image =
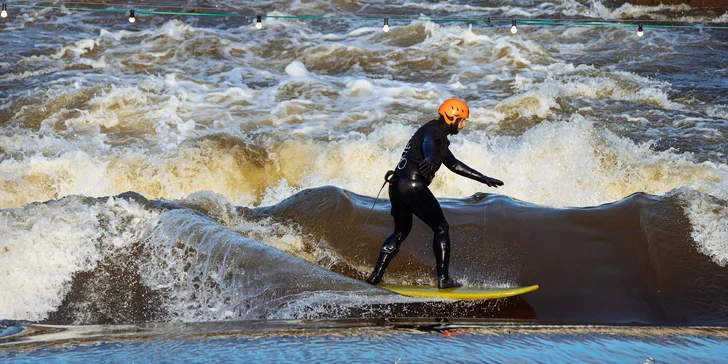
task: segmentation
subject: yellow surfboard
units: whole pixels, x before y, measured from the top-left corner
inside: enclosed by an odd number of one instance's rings
[[[525,287],[505,288],[468,288],[464,287],[444,289],[440,289],[431,286],[383,285],[381,288],[403,295],[407,296],[429,298],[443,298],[457,300],[483,300],[503,298],[514,296],[537,290],[540,286],[534,285]]]

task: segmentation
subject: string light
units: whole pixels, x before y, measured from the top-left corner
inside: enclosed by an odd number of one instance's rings
[[[263,28],[262,21],[262,16],[260,15],[255,16],[257,17],[256,23],[255,25],[256,29],[261,29]]]
[[[6,4],[2,4],[2,12],[1,10],[0,15],[2,18],[6,18],[8,14],[7,11]]]
[[[388,32],[390,29],[388,22],[388,18],[385,17],[384,20],[383,30],[384,32]]]
[[[640,37],[642,37],[644,33],[643,30],[643,25],[640,23],[639,22],[637,34]]]
[[[129,15],[129,19],[128,19],[130,23],[134,23],[136,21],[135,16],[135,12],[134,10],[130,10]]]
[[[572,18],[548,19],[532,18],[534,19],[520,19],[521,23],[533,25],[576,26],[601,27],[631,27],[636,24],[617,20]],[[696,29],[700,30],[713,29],[728,30],[728,25],[696,22],[692,23],[686,22],[651,20],[641,20],[638,31],[643,34],[642,23],[649,23],[646,27],[668,29],[672,28],[679,29]],[[125,13],[126,9],[74,7],[65,4],[79,4],[90,5],[91,3],[58,0],[57,4],[62,6],[13,4],[12,7],[35,9],[54,9],[64,11],[104,12],[109,13]],[[249,19],[254,15],[235,13],[219,13],[199,12],[200,9],[218,9],[216,8],[194,7],[197,11],[193,12],[185,11],[172,11],[140,10],[143,14],[171,16],[235,17]],[[383,18],[379,17],[339,17],[304,15],[266,15],[266,18],[283,19],[333,20],[368,21]],[[425,19],[409,17],[400,17],[399,20],[420,21],[424,20],[433,22],[460,23],[476,23],[483,22],[484,18],[429,18]],[[494,18],[488,17],[486,21],[488,25],[511,22],[511,31],[515,34],[517,30],[516,20],[511,18]],[[257,20],[256,28],[262,29],[262,16],[256,15]],[[2,17],[7,17],[7,6],[3,3]],[[158,8],[175,8],[179,6],[154,6]],[[386,27],[388,28],[388,18],[384,18]],[[100,3],[93,3],[93,5],[107,5]]]

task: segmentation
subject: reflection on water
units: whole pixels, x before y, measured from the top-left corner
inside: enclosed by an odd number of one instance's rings
[[[215,323],[201,324],[170,324],[133,326],[29,327],[28,331],[41,332],[36,339],[24,339],[0,344],[0,357],[18,363],[44,361],[75,362],[137,362],[194,361],[215,362],[231,360],[247,362],[431,362],[444,360],[458,362],[608,362],[635,363],[684,362],[719,362],[728,355],[728,330],[721,328],[616,327],[602,326],[539,326],[508,323],[495,325],[440,323],[420,323],[406,320],[385,322],[356,320],[352,321]]]

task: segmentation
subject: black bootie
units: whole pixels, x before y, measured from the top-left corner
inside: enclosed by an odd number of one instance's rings
[[[382,278],[387,267],[392,260],[396,254],[396,251],[388,252],[384,251],[384,247],[380,253],[377,263],[373,271],[366,281],[371,284],[375,285],[379,284]]]
[[[450,246],[449,231],[447,223],[443,223],[436,232],[433,243],[433,250],[435,254],[438,289],[454,288],[463,286],[449,277],[449,268]]]
[[[438,266],[437,269],[437,273],[438,289],[455,288],[463,286],[461,283],[457,282],[450,278],[447,272],[447,268],[442,268]]]

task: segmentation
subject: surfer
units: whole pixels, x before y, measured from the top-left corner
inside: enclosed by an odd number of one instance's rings
[[[456,174],[478,181],[492,187],[503,186],[503,181],[488,177],[469,167],[457,159],[449,149],[448,135],[456,135],[465,125],[466,120],[469,116],[469,108],[465,102],[457,99],[449,99],[444,101],[438,110],[439,118],[428,122],[417,130],[407,144],[401,158],[394,171],[388,171],[386,178],[389,183],[389,193],[391,204],[391,212],[395,224],[394,231],[383,243],[377,263],[367,282],[375,285],[380,282],[387,267],[398,252],[401,244],[412,230],[413,213],[434,231],[433,248],[435,256],[438,288],[452,288],[462,286],[448,276],[450,249],[449,226],[438,202],[428,187],[441,165],[445,166]]]

